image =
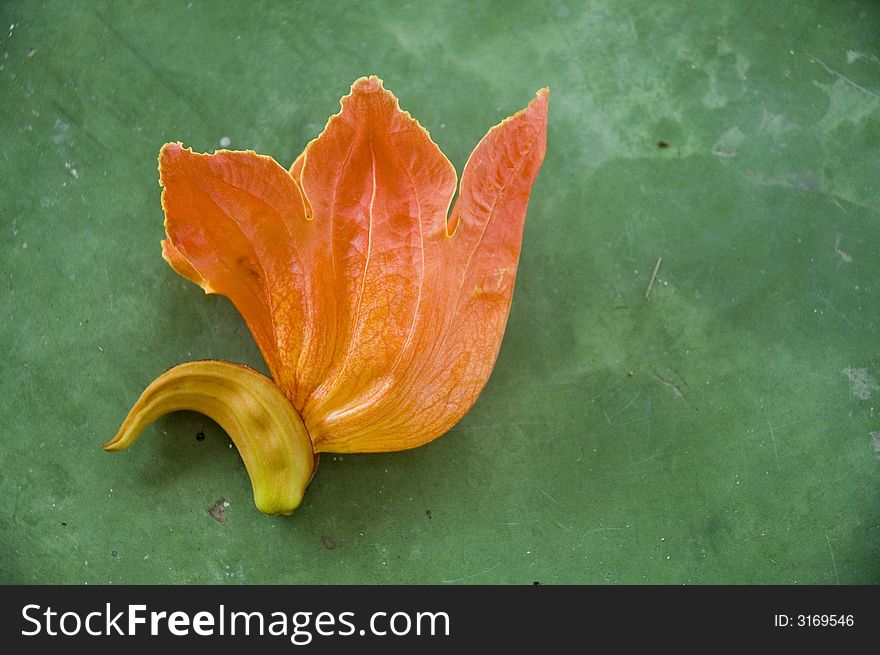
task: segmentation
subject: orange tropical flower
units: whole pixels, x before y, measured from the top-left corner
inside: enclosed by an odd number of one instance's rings
[[[119,451],[132,443],[147,424],[166,411],[193,408],[217,419],[238,445],[252,480],[259,508],[269,513],[290,513],[299,502],[321,452],[384,452],[417,447],[445,433],[469,410],[488,379],[500,347],[512,297],[528,199],[545,154],[548,95],[546,88],[523,110],[488,131],[466,163],[456,204],[449,210],[456,188],[456,171],[431,138],[375,76],[357,80],[319,137],[312,141],[288,171],[271,158],[250,151],[197,154],[177,143],[166,144],[158,157],[166,233],[162,254],[177,273],[212,293],[226,295],[244,317],[270,370],[272,381],[248,368],[223,362],[196,362],[173,368],[150,385],[106,449]]]

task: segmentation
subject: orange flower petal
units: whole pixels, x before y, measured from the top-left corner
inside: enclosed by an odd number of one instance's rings
[[[314,370],[316,387],[303,406],[303,418],[314,427],[316,449],[332,449],[352,437],[352,426],[342,424],[340,431],[320,429],[322,425],[332,423],[376,402],[403,379],[410,345],[417,335],[418,319],[428,311],[424,295],[431,278],[432,254],[446,239],[446,214],[455,190],[456,178],[453,167],[418,123],[399,109],[397,101],[375,77],[356,81],[351,94],[342,100],[342,111],[331,119],[321,136],[307,147],[301,173],[302,188],[315,215],[315,228],[322,231],[325,257],[316,268],[325,272],[322,299],[333,306],[323,313],[335,319],[327,324],[326,341],[312,343],[315,359],[324,354],[321,370]],[[362,431],[356,423],[358,448],[366,446],[373,434]]]
[[[300,192],[290,175],[271,158],[248,152],[222,151],[213,155],[196,154],[178,144],[168,144],[161,149],[159,164],[168,239],[163,245],[163,254],[177,272],[200,285],[208,293],[218,293],[229,297],[247,322],[276,382],[289,396],[296,393],[296,373],[290,362],[295,360],[305,336],[308,321],[307,310],[298,299],[310,273],[306,268],[301,246],[308,243],[308,225]]]
[[[460,196],[449,222],[450,238],[445,227],[428,233],[423,243],[424,267],[419,307],[408,340],[398,354],[396,367],[382,386],[375,385],[352,397],[341,411],[337,408],[306,420],[317,448],[334,452],[390,451],[418,446],[446,432],[472,405],[489,377],[501,344],[512,296],[529,193],[545,154],[548,92],[544,89],[526,109],[491,130],[474,151],[464,170]],[[434,202],[437,211],[443,202]]]

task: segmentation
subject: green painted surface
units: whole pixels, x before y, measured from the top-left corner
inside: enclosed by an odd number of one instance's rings
[[[219,3],[4,2],[0,7],[0,130],[2,138],[0,217],[0,581],[83,583],[211,582],[714,583],[879,583],[880,575],[880,174],[880,7],[876,2],[718,3],[579,2],[489,3]],[[525,104],[542,85],[552,87],[548,156],[533,194],[511,320],[495,373],[474,409],[446,437],[415,451],[388,455],[325,457],[300,509],[290,518],[268,518],[255,510],[244,467],[224,432],[198,414],[164,418],[129,452],[112,456],[100,450],[144,386],[168,366],[197,358],[224,358],[265,369],[245,326],[226,299],[207,296],[169,270],[158,252],[163,228],[155,159],[162,142],[179,139],[199,150],[214,150],[223,138],[289,163],[321,129],[356,76],[378,73],[460,168],[486,129]],[[228,498],[225,524],[207,513],[219,498]],[[645,290],[659,257],[663,261],[647,300]]]

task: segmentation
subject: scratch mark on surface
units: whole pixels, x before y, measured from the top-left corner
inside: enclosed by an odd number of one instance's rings
[[[773,428],[769,418],[766,419],[771,439],[773,445],[774,453],[775,457],[778,463],[779,458],[777,446],[777,442],[776,442]]]
[[[871,431],[870,434],[872,441],[874,453],[880,459],[880,431]]]
[[[547,492],[543,489],[539,487],[536,488],[545,496],[553,502],[558,505],[561,505],[561,503]]]
[[[637,461],[632,463],[631,466],[637,466],[646,462],[651,461],[660,457],[661,453],[659,450],[651,455],[643,458]]]
[[[660,267],[662,262],[662,257],[658,257],[657,261],[650,279],[645,292],[645,298],[647,299],[651,291],[657,276]]]
[[[583,536],[584,537],[594,534],[607,531],[614,531],[625,530],[625,527],[604,527],[592,529],[584,533]]]
[[[809,55],[812,63],[817,63],[830,74],[836,77],[845,83],[862,92],[874,97],[880,97],[880,93],[877,92],[860,85],[849,78],[831,68],[821,60],[814,56]]]
[[[456,430],[488,430],[502,428],[510,429],[512,427],[542,427],[546,426],[546,421],[528,422],[508,422],[489,423],[476,425],[462,425],[456,426]]]
[[[806,424],[811,424],[816,422],[821,419],[817,416],[807,416],[809,417],[800,418],[790,421],[782,425],[781,426],[777,424],[777,429],[786,429],[790,428],[794,426],[800,426]]]
[[[471,579],[479,576],[484,575],[498,568],[501,564],[500,561],[491,567],[485,570],[475,573],[463,576],[458,578],[445,580],[441,580],[441,582],[446,584],[459,582],[465,580]]]
[[[684,398],[684,395],[680,387],[674,383],[660,375],[655,371],[651,370],[651,375],[664,386],[669,389],[679,398]]]
[[[621,422],[614,423],[614,427],[619,428],[638,423],[646,423],[650,418],[646,415],[640,415]]]
[[[596,394],[587,400],[587,403],[592,403],[598,399],[603,398],[607,396],[616,394],[619,391],[625,386],[625,382],[621,382],[609,388],[605,389]],[[588,409],[584,416],[590,411]]]
[[[836,564],[835,558],[831,544],[831,540],[827,534],[825,536],[828,546],[835,575],[837,585],[840,585],[840,581]]]
[[[557,520],[555,522],[559,527],[568,532],[569,532],[573,531],[571,527],[567,527]]]
[[[833,204],[846,213],[849,213],[841,203],[837,200],[833,194],[829,194],[828,198],[832,204]]]

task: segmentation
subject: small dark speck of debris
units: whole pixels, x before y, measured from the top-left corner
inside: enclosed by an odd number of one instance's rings
[[[432,519],[432,513],[430,509],[429,509],[425,512],[428,519]]]
[[[67,523],[65,522],[61,522],[60,525],[66,527],[67,525]]]
[[[36,53],[36,48],[30,47],[29,47],[26,52],[27,57],[29,58],[33,57]]]
[[[655,145],[659,148],[668,148],[670,144],[667,141],[663,140],[658,140]]]
[[[196,437],[195,437],[197,441],[201,441],[205,440],[206,436],[204,432],[199,431],[196,435]]]
[[[118,556],[118,551],[114,549],[111,552],[111,556],[115,558],[116,557]]]
[[[532,584],[534,586],[541,586],[541,582],[539,581],[533,581]]]
[[[613,576],[613,572],[611,571],[607,571],[603,574],[603,578],[606,582],[610,581]]]
[[[335,542],[328,536],[322,534],[321,539],[324,545],[327,550],[333,550],[336,546]]]
[[[627,376],[631,378],[634,377],[634,372],[633,370],[629,370],[627,373]]]
[[[211,517],[219,523],[226,523],[228,519],[225,513],[225,509],[229,507],[230,503],[225,497],[220,497],[208,511]]]

